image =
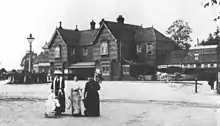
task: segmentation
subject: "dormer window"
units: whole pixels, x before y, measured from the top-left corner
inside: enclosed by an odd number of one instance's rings
[[[142,51],[142,44],[137,44],[136,48],[137,52],[137,53],[141,53]]]
[[[105,41],[101,43],[101,50],[100,48],[101,52],[101,55],[108,55],[108,43]]]
[[[84,56],[88,55],[88,48],[83,48],[83,56]]]
[[[60,46],[56,46],[54,50],[54,54],[55,58],[60,58]]]

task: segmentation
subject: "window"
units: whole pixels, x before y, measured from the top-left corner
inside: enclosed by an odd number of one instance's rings
[[[211,69],[212,68],[216,68],[217,66],[217,64],[210,64]]]
[[[123,70],[123,74],[127,74],[126,75],[130,73],[130,66],[128,65],[123,65],[122,70]]]
[[[109,75],[109,66],[105,65],[106,66],[102,66],[102,74],[105,75]]]
[[[60,46],[56,46],[54,50],[55,58],[60,58]]]
[[[142,44],[137,44],[137,53],[143,52],[142,51]]]
[[[147,45],[146,49],[146,53],[149,55],[152,55],[153,53],[153,47],[152,43],[147,43],[146,47]]]
[[[210,68],[210,64],[208,64],[208,68]]]
[[[76,53],[76,52],[75,48],[72,48],[71,55],[75,55]]]
[[[100,49],[101,51],[101,55],[107,55],[108,53],[108,43],[106,42],[102,42],[101,45],[101,49]]]
[[[204,66],[203,64],[204,68],[208,68],[208,64],[204,64]]]
[[[87,48],[83,48],[83,56],[89,55],[88,54],[88,49]]]

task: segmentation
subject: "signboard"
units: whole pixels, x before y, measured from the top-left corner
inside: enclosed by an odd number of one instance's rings
[[[39,63],[39,66],[50,66],[50,63]]]
[[[158,68],[162,68],[175,67],[181,67],[181,64],[174,64],[172,65],[158,65]]]
[[[54,63],[55,66],[62,66],[62,63]]]

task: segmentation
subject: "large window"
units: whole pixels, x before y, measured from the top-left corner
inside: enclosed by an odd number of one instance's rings
[[[110,63],[105,61],[103,61],[102,63],[101,61],[101,66],[102,70],[101,68],[102,74],[102,75],[106,76],[110,75]]]
[[[130,65],[124,65],[122,66],[123,70],[122,68],[123,72],[124,73],[122,74],[127,75],[130,73]]]
[[[142,52],[142,44],[137,44],[136,48],[137,52],[138,53]]]
[[[102,67],[102,75],[109,75],[109,65],[105,65],[103,66]]]
[[[152,55],[153,53],[153,47],[152,43],[147,43],[146,47],[147,45],[146,49],[146,53],[149,55]]]
[[[60,46],[56,46],[54,50],[55,59],[56,58],[60,58],[60,52],[61,54],[60,50]]]
[[[102,42],[101,45],[101,50],[100,48],[101,52],[101,55],[108,55],[108,43],[106,42]]]
[[[83,48],[83,56],[84,56],[88,55],[88,48]]]

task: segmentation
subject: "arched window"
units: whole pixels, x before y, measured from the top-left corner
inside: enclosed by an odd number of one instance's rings
[[[54,50],[55,59],[56,58],[60,58],[60,46],[56,46]]]
[[[108,55],[108,43],[105,41],[104,40],[101,44],[101,50],[100,48],[101,52],[101,55]]]

